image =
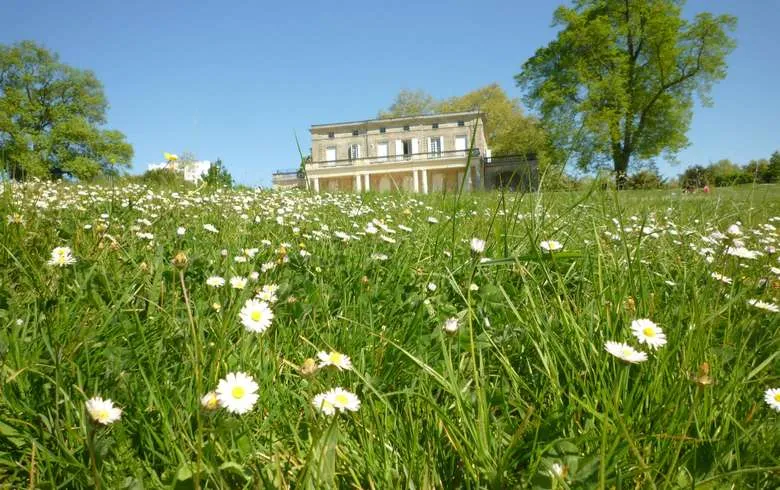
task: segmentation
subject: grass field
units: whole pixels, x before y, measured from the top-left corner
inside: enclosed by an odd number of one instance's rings
[[[591,488],[776,488],[780,482],[780,403],[769,390],[780,387],[780,264],[776,251],[780,218],[780,186],[756,186],[686,196],[677,191],[554,193],[534,195],[467,194],[446,196],[166,191],[127,185],[117,187],[35,183],[3,186],[0,210],[0,488]],[[549,253],[539,245],[552,239],[563,246]],[[122,414],[94,401],[94,397],[109,398]],[[608,341],[624,343],[630,348],[605,349]]]

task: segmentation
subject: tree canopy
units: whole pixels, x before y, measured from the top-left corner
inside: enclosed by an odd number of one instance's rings
[[[92,72],[71,67],[60,62],[57,55],[31,41],[24,41],[10,46],[0,45],[0,158],[6,172],[13,178],[39,177],[43,178],[68,176],[85,179],[91,178],[101,173],[116,173],[118,168],[129,167],[134,151],[121,132],[104,128],[107,103],[101,84]]]
[[[537,120],[524,114],[519,99],[510,97],[496,82],[463,95],[441,100],[437,100],[422,90],[402,90],[387,111],[380,111],[380,117],[395,117],[405,115],[412,115],[479,110],[485,113],[485,131],[488,144],[494,155],[521,154],[533,154],[543,160],[547,152],[547,139]]]
[[[380,111],[377,117],[384,118],[430,114],[437,111],[437,101],[429,94],[422,90],[416,90],[402,89],[396,97],[394,101],[386,111]]]
[[[554,24],[562,27],[554,41],[536,51],[516,77],[517,84],[525,89],[528,104],[540,112],[543,124],[556,148],[570,149],[576,154],[580,168],[591,168],[609,162],[618,176],[625,175],[632,161],[652,159],[662,153],[672,156],[689,144],[686,135],[692,115],[694,93],[698,93],[704,105],[710,104],[709,93],[712,84],[726,77],[726,58],[736,45],[729,33],[736,28],[736,18],[728,15],[714,16],[709,13],[699,13],[691,22],[681,18],[683,0],[577,0],[572,7],[559,6],[554,15]]]

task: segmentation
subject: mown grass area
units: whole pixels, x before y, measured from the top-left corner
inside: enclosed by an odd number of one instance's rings
[[[519,194],[407,195],[162,191],[131,185],[121,187],[34,183],[3,186],[0,209],[0,488],[757,488],[780,486],[780,401],[774,406],[766,391],[780,387],[779,273],[780,186],[755,186],[687,196],[676,191]],[[218,408],[207,394],[235,372],[247,373],[257,385],[257,402],[223,383]],[[644,362],[627,363],[604,350],[607,341],[621,342],[647,355]],[[655,349],[632,334],[632,321],[649,318],[658,327],[647,342],[667,341]],[[118,420],[92,410],[85,403],[94,397],[109,399],[123,412]],[[340,387],[358,396],[360,407],[341,399],[314,397]],[[329,357],[345,369],[320,365],[319,353],[342,352],[351,362]],[[268,328],[258,334],[269,314],[251,316],[260,304],[274,313]],[[52,257],[54,247],[70,247],[75,263],[67,264],[67,251]],[[540,242],[559,241],[562,249],[546,252]],[[248,410],[235,414],[238,401]]]

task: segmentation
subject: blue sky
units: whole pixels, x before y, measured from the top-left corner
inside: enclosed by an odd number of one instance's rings
[[[352,2],[258,2],[254,1],[74,0],[59,2],[39,0],[4,0],[0,6],[0,44],[32,39],[59,53],[63,62],[94,71],[103,83],[109,101],[108,126],[123,131],[135,148],[134,172],[145,171],[147,163],[159,161],[163,151],[190,151],[203,160],[221,157],[239,183],[269,185],[272,170],[297,166],[298,157],[294,136],[297,132],[305,152],[309,147],[308,127],[312,124],[371,118],[390,104],[401,88],[422,88],[438,98],[458,95],[498,81],[512,96],[521,96],[512,79],[532,52],[556,36],[550,25],[556,1]],[[697,108],[689,135],[692,145],[679,155],[679,166],[659,165],[664,175],[677,175],[685,166],[729,158],[738,163],[768,156],[780,147],[780,98],[776,89],[780,74],[777,49],[780,44],[780,3],[776,0],[689,0],[684,11],[687,17],[701,11],[735,14],[739,17],[738,47],[729,59],[729,76],[713,89],[714,108]]]

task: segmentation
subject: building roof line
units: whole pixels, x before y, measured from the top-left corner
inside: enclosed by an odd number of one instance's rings
[[[390,123],[407,120],[432,119],[445,117],[466,116],[482,116],[485,114],[480,111],[460,111],[462,112],[441,113],[422,115],[417,115],[401,116],[389,118],[379,118],[363,120],[336,123],[316,124],[311,125],[311,129],[318,129],[330,127],[337,127],[363,125],[386,122],[386,123]]]

